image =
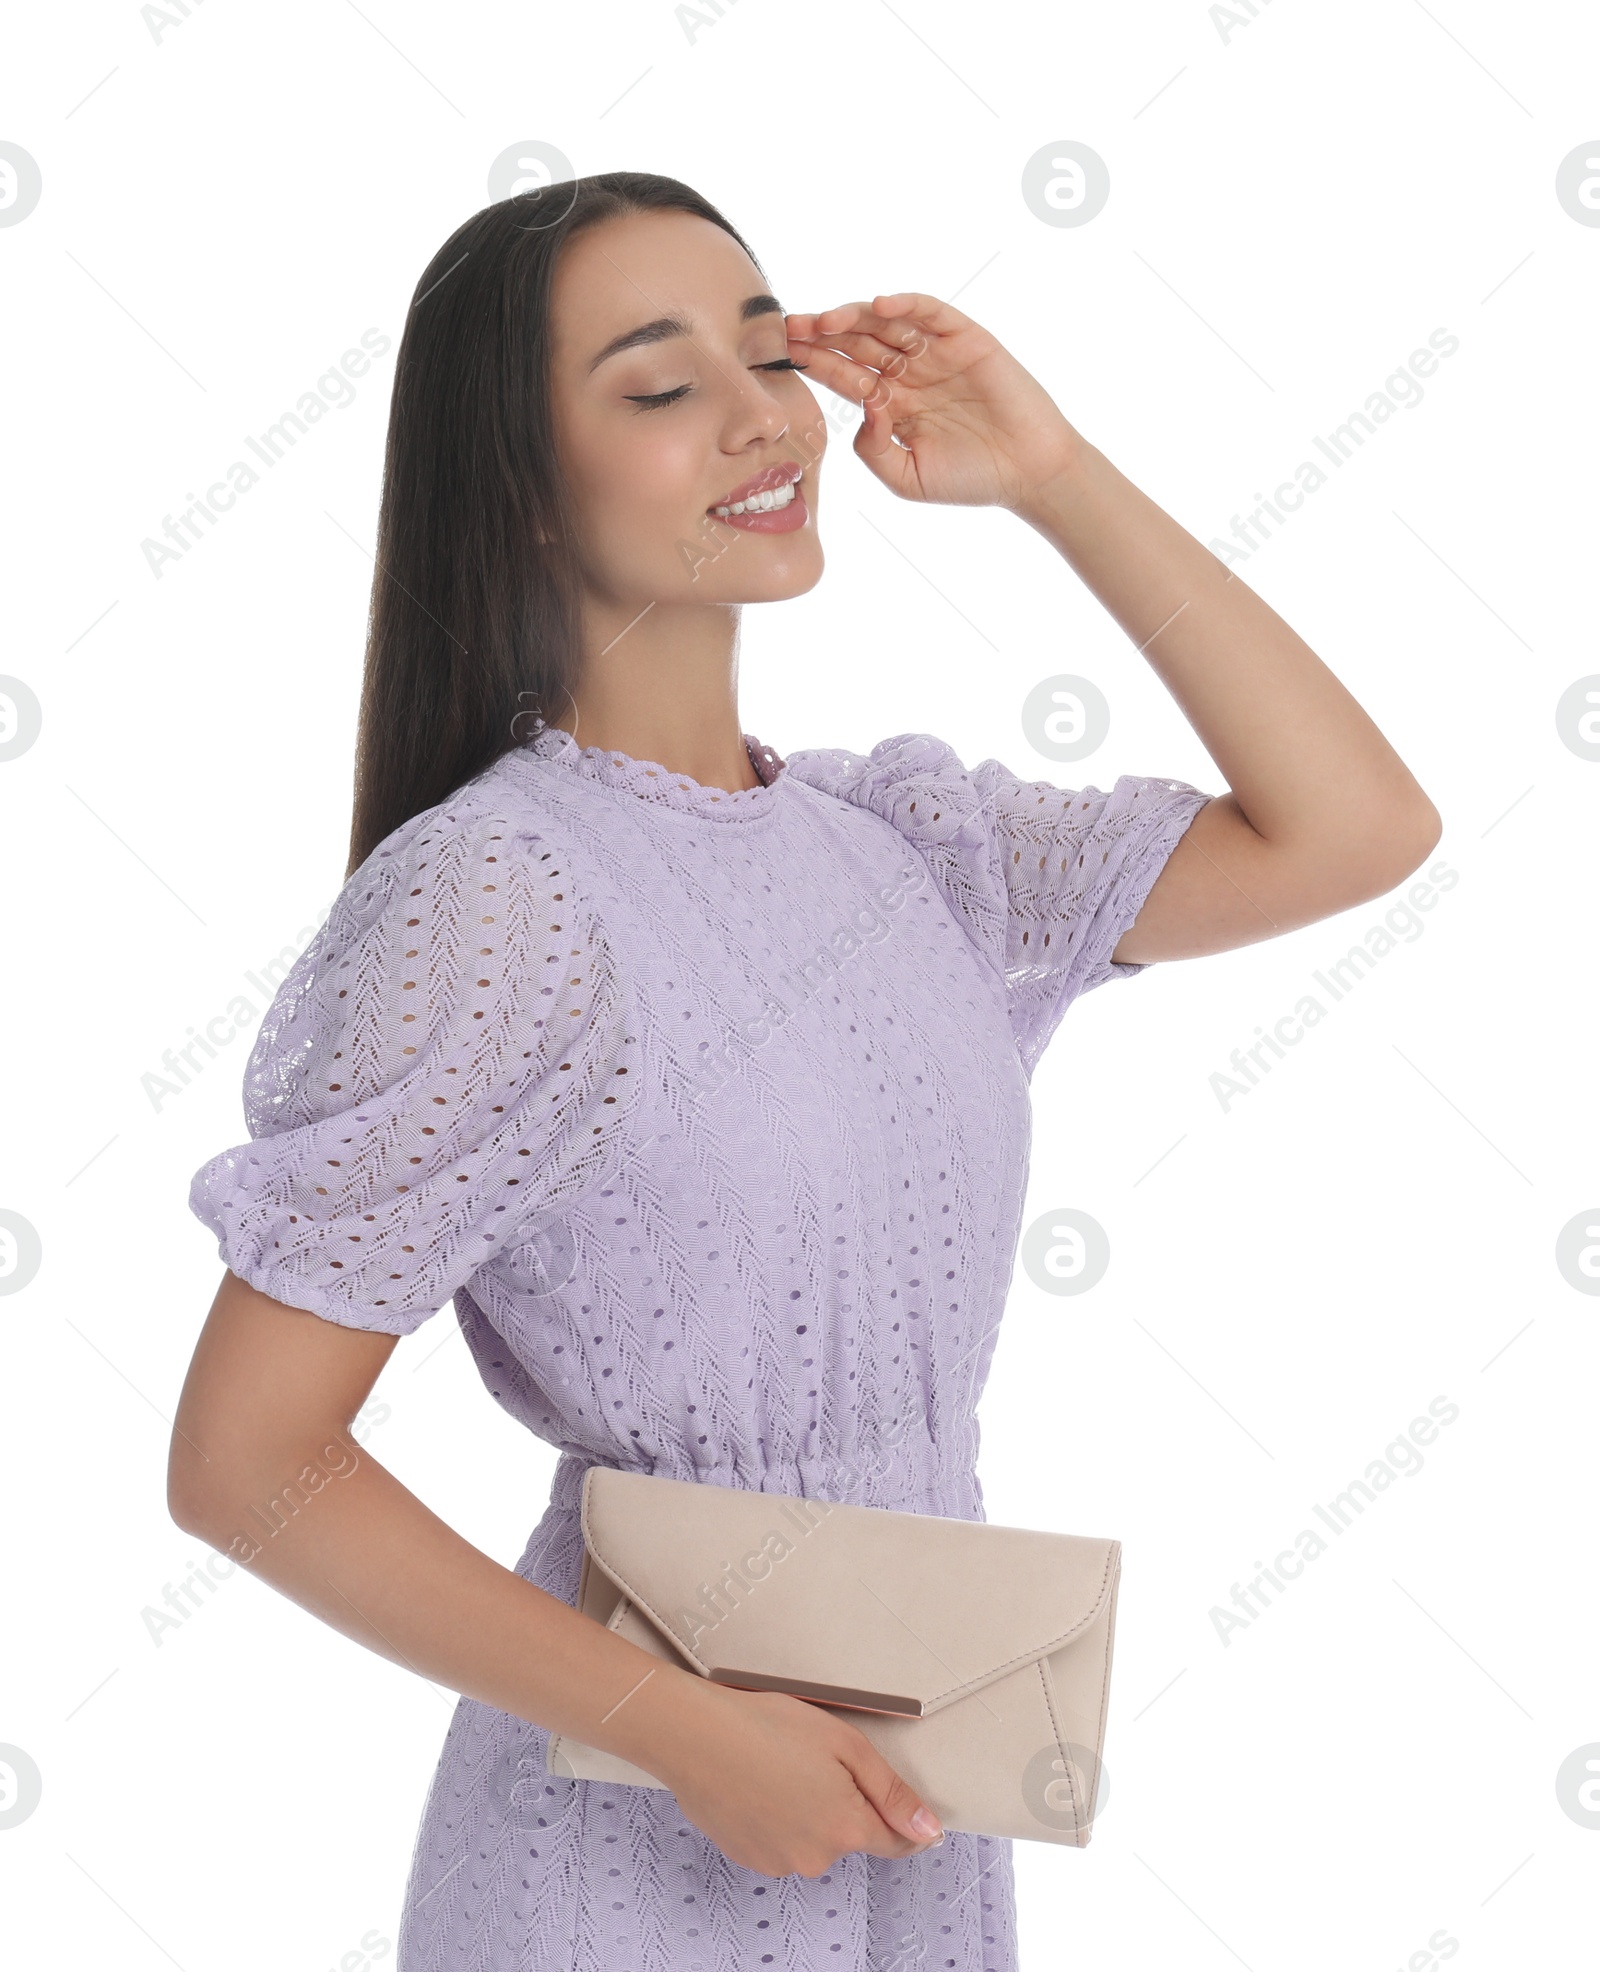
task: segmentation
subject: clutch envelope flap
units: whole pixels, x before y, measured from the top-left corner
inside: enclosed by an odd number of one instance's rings
[[[673,1480],[594,1465],[583,1478],[581,1516],[587,1554],[690,1667],[718,1681],[912,1717],[928,1716],[1031,1661],[1054,1653],[1092,1624],[1116,1589],[1120,1542]]]

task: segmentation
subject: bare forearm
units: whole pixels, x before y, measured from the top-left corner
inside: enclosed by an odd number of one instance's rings
[[[1398,824],[1424,831],[1438,822],[1429,799],[1368,715],[1322,661],[1275,611],[1086,441],[1076,435],[1070,465],[1013,509],[1055,546],[1142,652],[1172,694],[1229,785],[1248,822],[1262,838],[1285,850],[1324,844],[1331,830],[1392,832]]]
[[[297,1453],[236,1459],[225,1480],[210,1478],[208,1504],[183,1516],[183,1524],[338,1631],[400,1665],[453,1690],[626,1758],[652,1772],[690,1731],[702,1680],[657,1659],[507,1569],[462,1538],[371,1456],[343,1437],[312,1458]],[[315,1492],[306,1482],[324,1474]]]

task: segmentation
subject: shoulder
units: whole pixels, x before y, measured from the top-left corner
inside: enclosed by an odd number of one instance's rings
[[[944,740],[927,733],[905,733],[881,739],[865,753],[842,747],[798,749],[787,755],[787,772],[813,786],[852,791],[871,785],[886,785],[916,774],[961,773],[965,771],[954,749]]]
[[[1097,833],[1120,837],[1177,809],[1186,816],[1211,797],[1182,780],[1131,774],[1118,775],[1107,791],[1089,783],[1078,788],[1020,774],[997,758],[987,757],[968,768],[951,744],[929,733],[909,733],[880,740],[866,755],[846,749],[810,749],[790,755],[788,772],[816,789],[877,814],[924,847],[984,853],[997,850],[1014,863],[1024,847],[1041,841],[1058,846]]]
[[[322,932],[323,941],[349,948],[396,917],[403,921],[421,908],[447,899],[460,904],[475,888],[484,896],[526,897],[530,885],[542,888],[567,871],[569,844],[557,804],[542,798],[538,780],[503,755],[441,801],[417,813],[391,831],[348,876],[332,906]]]
[[[547,1213],[568,1210],[603,1178],[646,1087],[631,989],[594,941],[558,848],[546,839],[541,816],[489,772],[401,825],[354,871],[319,934],[284,982],[263,1023],[246,1070],[245,1113],[250,1140],[213,1157],[191,1180],[191,1207],[217,1233],[220,1256],[237,1275],[273,1298],[353,1327],[408,1334]]]
[[[568,957],[606,958],[572,872],[559,822],[524,779],[496,764],[394,829],[347,878],[316,933],[282,979],[261,1024],[245,1073],[245,1104],[253,1135],[299,1117],[307,1091],[307,1064],[324,1060],[370,1061],[375,1024],[413,1028],[408,1055],[447,1029],[506,1028],[541,1015],[539,1000]]]
[[[538,842],[553,849],[564,846],[559,805],[546,797],[537,776],[524,771],[510,755],[501,756],[442,800],[410,817],[380,842],[347,881],[341,901],[363,899],[368,891],[380,895],[409,870],[460,858],[464,849],[491,840],[497,833],[507,848],[525,854],[527,844]]]
[[[981,769],[969,772],[952,745],[931,733],[906,733],[881,739],[866,754],[842,748],[798,750],[787,757],[787,772],[792,778],[822,793],[878,815],[909,839],[928,844],[947,843],[969,834],[975,843],[981,836],[987,793]]]

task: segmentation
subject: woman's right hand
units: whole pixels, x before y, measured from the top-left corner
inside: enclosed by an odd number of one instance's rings
[[[845,1854],[855,1851],[897,1859],[937,1845],[944,1837],[936,1817],[860,1731],[824,1707],[784,1694],[746,1691],[694,1679],[692,1699],[681,1693],[693,1723],[674,1751],[646,1768],[671,1789],[684,1813],[731,1861],[770,1877],[822,1875]]]

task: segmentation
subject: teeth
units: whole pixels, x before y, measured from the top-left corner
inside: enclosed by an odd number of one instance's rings
[[[778,489],[753,495],[745,501],[714,507],[713,512],[720,517],[735,516],[749,512],[764,512],[778,510],[788,506],[795,496],[797,482],[791,481]]]

